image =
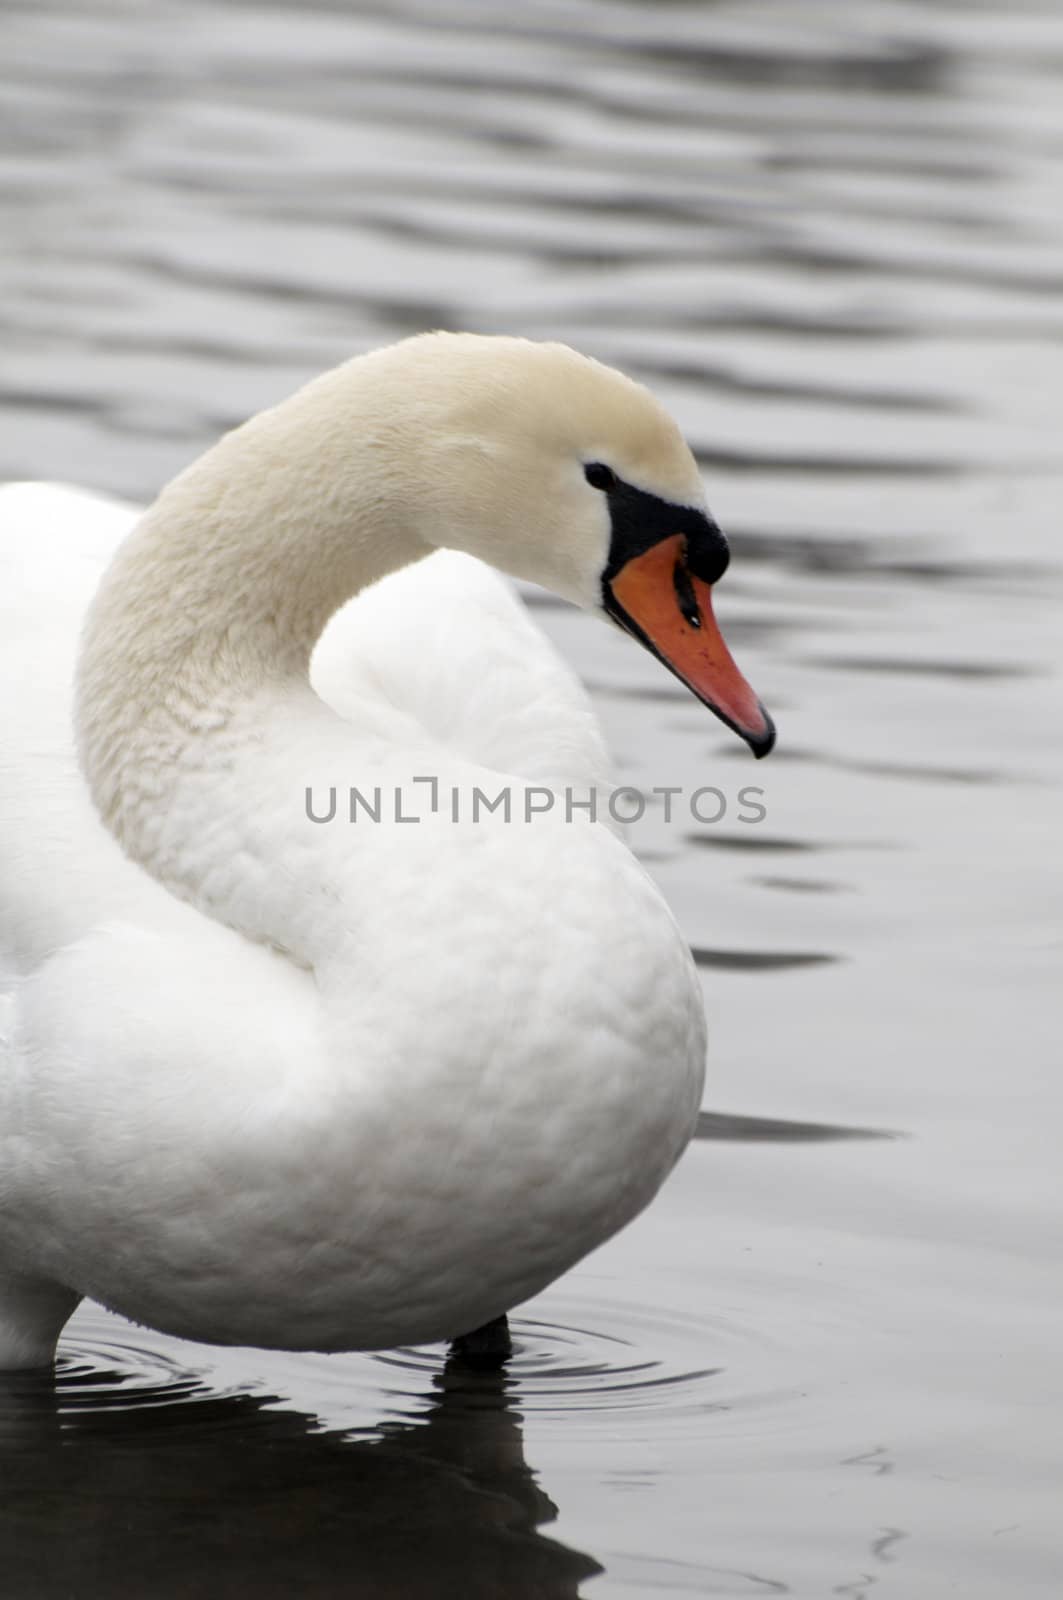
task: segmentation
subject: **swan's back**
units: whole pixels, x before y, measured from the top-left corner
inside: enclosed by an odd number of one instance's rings
[[[123,855],[95,815],[75,761],[72,725],[73,683],[81,622],[104,569],[140,513],[127,504],[64,486],[31,483],[0,486],[0,675],[18,691],[4,696],[0,715],[0,981],[33,969],[103,919],[132,915],[145,918],[166,892]],[[440,551],[367,590],[336,613],[316,650],[311,674],[318,693],[342,716],[375,724],[390,738],[425,744],[508,775],[582,790],[608,782],[608,761],[601,734],[582,686],[531,620],[508,580],[470,556]]]
[[[609,778],[609,762],[601,732],[585,689],[530,617],[510,581],[481,561],[461,553],[441,550],[360,593],[332,619],[315,652],[312,676],[316,691],[343,716],[362,716],[367,702],[376,698],[392,728],[396,714],[409,720],[409,732],[421,743],[426,735],[443,750],[499,772],[550,785],[604,786]]]

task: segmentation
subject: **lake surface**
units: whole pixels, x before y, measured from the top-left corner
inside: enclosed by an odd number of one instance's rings
[[[0,1567],[9,1600],[336,1595],[456,1600],[679,1595],[1056,1600],[1063,1581],[1059,802],[1063,323],[1063,13],[1055,0],[749,0],[727,4],[407,0],[362,4],[4,0],[0,13],[4,137],[0,159],[0,477],[57,477],[144,499],[219,432],[349,353],[431,325],[563,338],[646,379],[684,424],[735,552],[718,610],[744,667],[780,724],[779,751],[762,767],[647,656],[591,619],[537,598],[537,616],[591,684],[627,782],[720,788],[730,808],[714,825],[653,808],[631,833],[698,950],[713,1028],[703,1133],[650,1213],[515,1318],[519,1351],[504,1376],[446,1367],[441,1348],[334,1358],[184,1345],[83,1306],[66,1331],[55,1392],[28,1378],[0,1386]],[[743,825],[732,796],[759,785],[766,818]]]

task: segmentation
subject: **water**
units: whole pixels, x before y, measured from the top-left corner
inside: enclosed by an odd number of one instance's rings
[[[780,750],[761,768],[644,654],[587,618],[541,601],[537,615],[587,677],[631,783],[763,787],[762,824],[664,822],[660,806],[632,832],[698,951],[715,1028],[703,1133],[648,1216],[517,1316],[518,1355],[504,1378],[445,1369],[441,1350],[325,1358],[185,1346],[83,1306],[64,1337],[57,1389],[18,1379],[0,1393],[0,1555],[11,1600],[152,1595],[567,1596],[1056,1597],[1060,1582],[1059,1082],[1053,1013],[1060,953],[1056,868],[1063,292],[1063,16],[1054,0],[632,4],[543,0],[514,9],[471,0],[344,4],[5,0],[0,16],[5,141],[0,173],[0,476],[60,477],[143,499],[221,430],[352,351],[433,324],[561,337],[644,376],[673,408],[696,448],[736,556],[718,607],[744,666],[780,723]]]

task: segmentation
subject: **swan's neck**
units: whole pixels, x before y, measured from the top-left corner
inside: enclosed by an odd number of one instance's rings
[[[240,780],[269,751],[273,776],[278,770],[277,740],[302,721],[327,748],[333,719],[308,688],[309,656],[330,614],[361,588],[424,554],[408,477],[395,470],[404,445],[394,430],[383,434],[343,367],[229,435],[169,486],[120,550],[105,576],[87,619],[79,666],[77,713],[80,759],[98,810],[128,853],[178,893],[241,925],[203,891],[212,867],[204,836],[228,857],[246,847],[243,834],[262,820],[237,814],[263,799]],[[269,926],[243,930],[284,943]],[[260,841],[259,849],[281,851],[282,840]]]

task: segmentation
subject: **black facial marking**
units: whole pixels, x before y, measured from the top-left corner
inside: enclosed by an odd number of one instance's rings
[[[591,486],[602,491],[608,492],[617,484],[616,474],[605,464],[594,462],[585,465],[584,474],[587,481]]]
[[[603,576],[603,586],[608,594],[609,582],[629,560],[644,553],[665,538],[680,534],[685,538],[685,566],[690,574],[709,584],[716,582],[723,574],[729,562],[729,551],[725,537],[713,520],[698,508],[676,505],[616,478],[607,492],[612,528],[609,556]]]
[[[725,536],[713,520],[705,517],[701,529],[687,535],[686,552],[686,568],[691,575],[709,584],[715,584],[726,572],[730,559],[730,550]]]

